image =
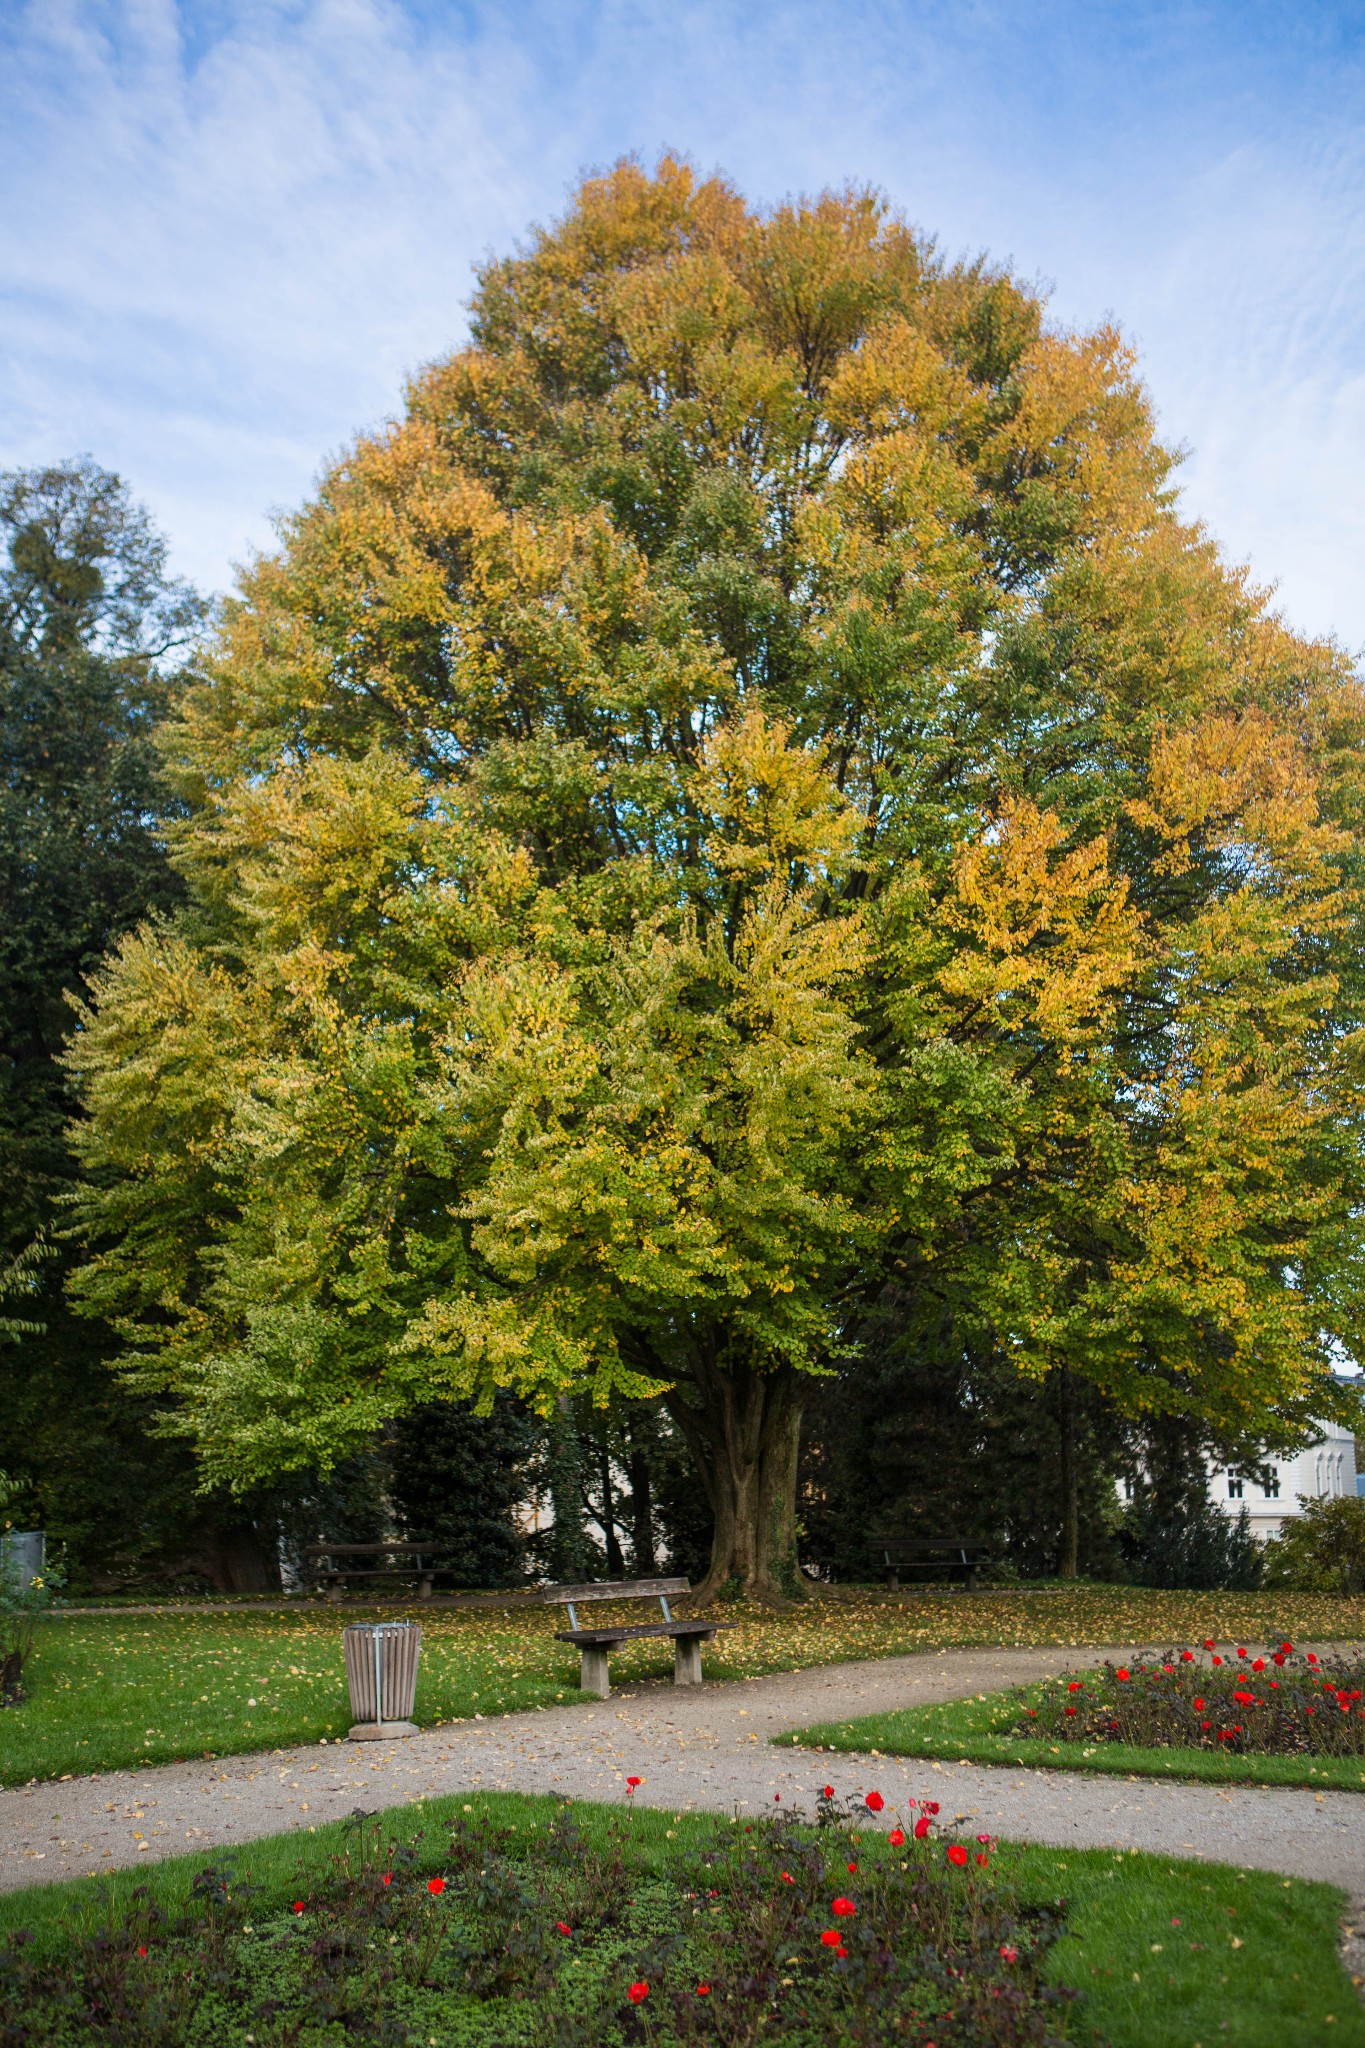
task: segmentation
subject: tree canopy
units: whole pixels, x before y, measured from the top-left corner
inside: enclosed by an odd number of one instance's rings
[[[343,1456],[382,1423],[432,1400],[659,1393],[695,1452],[717,1516],[711,1576],[772,1594],[795,1582],[795,1444],[805,1386],[856,1352],[889,1285],[1031,1374],[1087,1374],[1119,1405],[1215,1416],[1229,1430],[1287,1431],[1330,1400],[1331,1344],[1355,1337],[1361,690],[1339,650],[1300,640],[1181,510],[1131,354],[1116,332],[1070,333],[1005,269],[951,262],[869,193],[849,190],[763,212],[672,158],[587,181],[562,220],[480,275],[468,347],[413,378],[402,418],[355,444],[247,576],[165,742],[186,815],[174,846],[187,904],[125,940],[98,977],[71,1056],[87,1108],[84,1302],[120,1323],[133,1384],[173,1396],[211,1477],[239,1484]]]

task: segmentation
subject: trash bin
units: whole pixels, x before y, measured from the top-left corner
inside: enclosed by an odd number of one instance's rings
[[[412,1719],[421,1637],[420,1624],[405,1622],[349,1625],[343,1632],[344,1651],[354,1724],[349,1732],[351,1740],[373,1740],[409,1736],[419,1732]]]

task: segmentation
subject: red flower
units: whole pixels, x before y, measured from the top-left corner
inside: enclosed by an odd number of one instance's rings
[[[1082,1681],[1072,1681],[1068,1683],[1068,1692],[1073,1694],[1082,1689]]]
[[[820,1942],[827,1947],[839,1947],[842,1938],[838,1931],[834,1929],[823,1931]]]
[[[628,1989],[627,1995],[631,2002],[637,2005],[641,2004],[649,1995],[649,1986],[647,1981],[640,1980],[631,1984]]]
[[[629,1776],[626,1780],[628,1796],[633,1796],[634,1791],[643,1780],[638,1776]]]
[[[898,1827],[890,1831],[888,1838],[889,1844],[894,1847],[899,1847],[903,1845],[906,1839],[903,1830]]]
[[[855,1874],[857,1870],[858,1866],[856,1862],[850,1862],[845,1866],[850,1874]]]
[[[696,1995],[701,1996],[709,1996],[711,1988],[709,1983],[701,1983],[696,1988]]]
[[[1193,1661],[1193,1652],[1184,1649],[1181,1653],[1181,1661]]]
[[[1224,1660],[1220,1655],[1214,1655],[1211,1661],[1214,1666],[1221,1666]]]
[[[1116,1679],[1121,1682],[1127,1682],[1130,1678],[1130,1672],[1125,1668],[1120,1667],[1116,1671]]]
[[[967,1863],[968,1855],[966,1848],[959,1844],[951,1844],[947,1850],[947,1860],[955,1866],[962,1867]]]
[[[1251,1667],[1254,1673],[1260,1673],[1264,1671],[1265,1667],[1265,1660],[1258,1658],[1252,1662]]]
[[[1173,1666],[1170,1664],[1163,1664],[1162,1671],[1168,1675],[1173,1675]]]
[[[991,1846],[992,1840],[989,1834],[981,1833],[976,1838],[979,1844],[987,1847]]]
[[[884,1798],[879,1792],[874,1790],[866,1795],[865,1804],[868,1810],[874,1813],[882,1811],[885,1804]]]
[[[446,1881],[440,1877],[435,1877],[427,1881],[427,1891],[434,1896],[440,1895],[446,1887]]]
[[[940,1810],[940,1804],[935,1800],[926,1800],[918,1801],[921,1811],[932,1816],[937,1816]]]
[[[1205,1639],[1202,1646],[1208,1651],[1212,1651],[1216,1647],[1214,1639]]]
[[[148,1953],[148,1948],[144,1945],[139,1946],[138,1953],[141,1957],[146,1957]]]
[[[785,1882],[789,1884],[793,1884],[794,1880],[788,1872],[782,1871],[780,1874],[781,1881]]]
[[[572,1931],[570,1925],[559,1920],[556,1924],[556,1930],[562,1934],[567,1936],[571,1935]]]
[[[1193,1705],[1196,1710],[1201,1710],[1205,1707],[1205,1702],[1203,1698],[1197,1697],[1193,1701]]]
[[[821,1796],[827,1800],[832,1800],[835,1796],[833,1787],[827,1784],[823,1787]]]
[[[1238,1688],[1232,1695],[1235,1702],[1240,1705],[1247,1706],[1255,1703],[1255,1695]]]
[[[835,1953],[837,1958],[846,1958],[848,1953],[846,1947],[841,1944],[836,1948]]]
[[[1075,1716],[1077,1713],[1077,1708],[1073,1706],[1067,1706],[1064,1710],[1065,1715],[1070,1716]]]
[[[295,1914],[302,1914],[305,1909],[304,1902],[301,1900],[295,1902],[292,1909]]]
[[[1245,1646],[1239,1646],[1237,1652],[1238,1658],[1246,1658],[1248,1654]]]
[[[1309,1652],[1307,1655],[1307,1662],[1311,1665],[1317,1665],[1318,1659],[1315,1653]]]
[[[1286,1661],[1284,1654],[1280,1652],[1276,1652],[1272,1660],[1277,1667],[1283,1667]]]
[[[837,1916],[851,1916],[857,1911],[854,1902],[843,1896],[833,1898],[831,1910]]]
[[[1280,1649],[1281,1653],[1287,1656],[1293,1653],[1293,1647],[1292,1642],[1281,1642]]]
[[[1018,1952],[1014,1946],[1006,1944],[1000,1946],[999,1953],[1003,1960],[1010,1964],[1017,1962]]]
[[[923,1815],[915,1822],[913,1832],[916,1840],[922,1840],[929,1834],[932,1824],[929,1816]]]

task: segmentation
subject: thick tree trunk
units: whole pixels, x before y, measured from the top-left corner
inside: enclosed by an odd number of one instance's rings
[[[715,1519],[711,1563],[696,1597],[704,1605],[728,1585],[747,1597],[773,1603],[801,1596],[805,1590],[798,1566],[796,1535],[797,1462],[805,1376],[786,1366],[764,1371],[741,1365],[728,1370],[705,1367],[665,1399],[697,1462]]]
[[[1059,1377],[1059,1430],[1062,1502],[1062,1529],[1058,1569],[1059,1577],[1072,1580],[1078,1576],[1079,1536],[1079,1480],[1076,1449],[1076,1410],[1074,1381],[1069,1368],[1061,1367]]]

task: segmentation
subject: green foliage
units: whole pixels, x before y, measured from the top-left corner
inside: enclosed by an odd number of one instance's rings
[[[1262,1553],[1244,1507],[1234,1520],[1210,1499],[1205,1433],[1181,1417],[1158,1418],[1146,1432],[1142,1464],[1133,1476],[1132,1494],[1120,1532],[1120,1543],[1128,1573],[1138,1584],[1159,1587],[1254,1589],[1262,1582]]]
[[[455,1572],[455,1585],[486,1589],[515,1583],[524,1576],[524,1543],[513,1513],[525,1495],[525,1469],[538,1435],[530,1419],[503,1396],[486,1418],[453,1404],[430,1404],[397,1422],[389,1455],[391,1499],[400,1525],[410,1540],[429,1542]]]
[[[77,1106],[61,1063],[74,996],[110,946],[148,915],[168,913],[184,893],[167,860],[163,824],[176,805],[161,775],[153,732],[177,694],[167,660],[204,622],[204,605],[166,572],[166,547],[118,478],[85,461],[0,476],[0,902],[0,1292],[8,1297],[0,1334],[13,1340],[0,1371],[0,1437],[24,1489],[24,1512],[65,1543],[75,1575],[133,1570],[184,1538],[203,1509],[193,1501],[194,1465],[181,1445],[146,1445],[145,1431],[155,1403],[127,1396],[106,1370],[118,1339],[70,1311],[62,1293],[73,1264],[65,1204],[76,1176],[67,1126]]]
[[[1264,1556],[1264,1581],[1267,1586],[1355,1595],[1365,1589],[1365,1499],[1357,1495],[1319,1499],[1300,1496],[1300,1514],[1284,1519],[1279,1535],[1266,1544]]]
[[[986,265],[950,266],[866,192],[757,211],[670,158],[586,182],[563,220],[481,276],[469,348],[413,380],[404,418],[349,450],[247,578],[165,744],[187,818],[176,839],[185,911],[124,941],[99,978],[71,1058],[86,1101],[83,1302],[123,1331],[131,1386],[174,1399],[212,1479],[239,1487],[348,1456],[385,1423],[436,1400],[648,1399],[661,1392],[700,1466],[716,1528],[710,1574],[777,1596],[795,1585],[796,1434],[811,1381],[852,1359],[888,1285],[937,1297],[964,1342],[1029,1376],[1089,1378],[1122,1410],[1206,1416],[1234,1436],[1286,1432],[1348,1406],[1328,1368],[1359,1331],[1358,926],[1365,698],[1337,649],[1298,641],[1178,509],[1134,361],[1114,332],[1062,333],[1027,287]]]

